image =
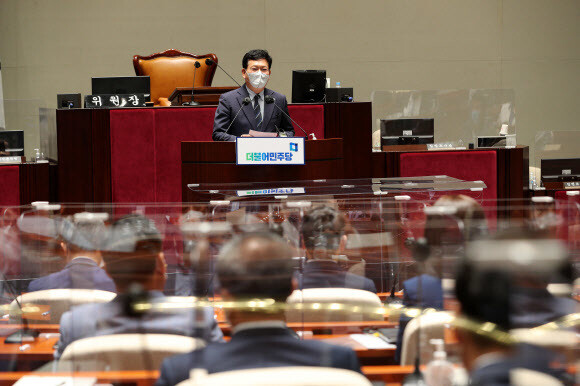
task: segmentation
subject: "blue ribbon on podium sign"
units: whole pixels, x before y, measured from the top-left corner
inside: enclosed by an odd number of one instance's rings
[[[284,137],[269,138],[251,137],[238,137],[236,140],[236,163],[239,165],[305,165],[305,140],[301,137],[284,138]]]

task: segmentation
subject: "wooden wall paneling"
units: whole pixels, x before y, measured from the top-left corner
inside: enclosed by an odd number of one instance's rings
[[[93,202],[93,160],[92,109],[72,109],[70,110],[57,110],[57,141],[59,162],[58,175],[58,202]]]
[[[339,103],[340,107],[339,114],[339,127],[342,134],[337,138],[343,138],[343,152],[345,163],[344,178],[363,178],[372,176],[372,106],[371,102],[356,102],[354,103]]]
[[[94,109],[92,112],[92,128],[91,132],[92,138],[92,152],[93,156],[92,161],[93,202],[112,202],[111,171],[111,150],[110,127],[110,114],[111,110],[107,109]]]
[[[51,196],[50,165],[47,163],[35,164],[37,163],[24,163],[19,166],[20,199],[20,205],[27,205],[35,201],[50,201]]]

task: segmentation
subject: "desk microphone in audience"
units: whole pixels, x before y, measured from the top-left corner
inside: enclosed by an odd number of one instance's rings
[[[237,117],[241,111],[243,107],[251,103],[251,99],[249,97],[245,97],[242,102],[242,104],[234,117],[230,123],[226,131],[224,132],[227,134],[229,130],[235,121]]]
[[[192,106],[198,105],[200,104],[194,101],[194,96],[195,82],[197,69],[200,68],[201,64],[197,61],[195,61],[194,66],[193,82],[192,87],[191,96],[191,100],[192,101],[183,103],[183,105],[187,105]]]
[[[208,57],[205,61],[205,64],[209,66],[210,66],[215,63],[217,66],[219,68],[229,77],[240,87],[242,86],[226,71],[216,62],[209,58]]]
[[[14,287],[13,287],[11,282],[9,282],[4,273],[0,270],[1,275],[5,285],[7,287],[11,294],[18,307],[21,317],[22,328],[19,330],[7,336],[5,340],[5,344],[21,344],[24,342],[28,342],[32,341],[39,336],[40,331],[34,330],[29,328],[28,320],[24,316],[23,307],[19,300]]]
[[[265,104],[269,104],[274,103],[274,106],[280,111],[294,123],[299,127],[306,136],[306,138],[312,137],[312,141],[317,139],[314,133],[309,134],[295,121],[282,109],[277,105],[273,102],[275,102],[275,98],[269,95],[264,97]]]

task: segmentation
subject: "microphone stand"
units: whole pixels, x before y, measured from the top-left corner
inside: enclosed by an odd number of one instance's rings
[[[189,103],[187,102],[183,103],[184,106],[188,105],[189,106],[194,106],[199,105],[199,103],[194,101],[194,93],[195,85],[196,73],[197,69],[202,65],[197,61],[195,61],[194,66],[194,72],[192,88],[191,95],[191,99]]]
[[[219,68],[231,79],[240,87],[242,86],[227,72],[220,66],[218,62],[213,60],[209,58],[208,57],[205,61],[205,64],[209,66],[213,65],[215,63],[217,66]]]
[[[293,122],[293,123],[297,125],[306,136],[306,138],[308,138],[313,137],[310,139],[314,140],[318,140],[317,139],[314,133],[309,134],[294,120],[282,109],[277,105],[275,103],[275,98],[271,96],[265,96],[264,100],[266,104],[274,103],[274,106]]]
[[[20,311],[22,328],[19,330],[7,336],[5,340],[5,344],[20,344],[26,341],[32,341],[39,336],[39,330],[33,330],[29,328],[28,320],[24,317],[23,313],[23,309],[22,305],[15,294],[17,294],[13,286],[7,279],[4,273],[0,270],[4,282],[10,291]]]

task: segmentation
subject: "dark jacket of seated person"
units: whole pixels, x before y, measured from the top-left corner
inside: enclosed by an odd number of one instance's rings
[[[146,217],[138,215],[127,215],[116,221],[113,225],[103,253],[107,271],[115,282],[119,295],[109,303],[95,304],[87,304],[73,308],[62,316],[60,326],[60,339],[55,357],[59,358],[68,345],[76,340],[94,336],[127,333],[158,333],[182,335],[195,337],[210,341],[221,341],[223,336],[215,320],[213,309],[209,307],[179,310],[175,312],[164,312],[153,310],[140,314],[129,311],[133,297],[129,295],[136,287],[141,289],[140,295],[146,296],[152,303],[162,302],[165,298],[160,291],[165,285],[165,261],[161,252],[162,238],[154,223]]]
[[[78,256],[70,261],[62,270],[46,276],[33,280],[29,285],[28,292],[52,289],[91,289],[115,292],[116,288],[114,282],[98,264],[92,259],[88,257]]]
[[[235,302],[239,307],[226,310],[226,315],[234,329],[231,342],[210,344],[204,348],[169,358],[164,361],[156,385],[161,386],[175,385],[188,378],[191,368],[205,368],[209,373],[256,368],[288,366],[316,366],[340,368],[360,372],[360,367],[355,353],[350,348],[330,345],[323,342],[308,340],[300,340],[294,332],[286,327],[284,320],[284,310],[285,300],[292,291],[292,278],[295,262],[292,258],[294,254],[285,241],[275,234],[269,233],[255,233],[236,238],[223,248],[218,258],[217,271],[220,278],[222,299],[227,302]],[[264,308],[244,306],[249,299],[263,299],[268,306]]]
[[[86,221],[63,219],[59,221],[53,221],[56,234],[54,241],[58,243],[66,256],[68,263],[62,270],[34,280],[28,286],[28,292],[53,289],[91,289],[115,292],[116,288],[114,282],[100,266],[102,259],[100,251],[102,239],[106,233],[106,228],[103,220],[97,218],[90,221]]]
[[[304,265],[302,272],[296,274],[297,285],[297,289],[318,288],[348,288],[364,290],[376,293],[376,287],[373,281],[362,276],[351,273],[342,268],[339,264],[332,260],[308,260]]]

